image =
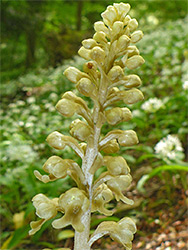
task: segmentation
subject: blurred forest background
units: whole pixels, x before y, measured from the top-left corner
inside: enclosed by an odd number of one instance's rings
[[[92,0],[82,1],[58,0],[54,1],[40,0],[36,1],[24,0],[15,1],[1,0],[1,84],[0,88],[1,102],[1,174],[0,178],[1,190],[1,249],[35,249],[69,247],[73,246],[73,228],[68,227],[62,231],[55,230],[47,223],[32,237],[28,237],[29,222],[36,218],[34,208],[31,202],[32,197],[38,193],[43,193],[51,197],[59,196],[63,192],[76,184],[68,177],[52,183],[44,184],[39,182],[32,173],[36,169],[41,171],[42,166],[47,159],[54,154],[60,155],[64,158],[78,159],[69,148],[62,153],[50,148],[45,141],[47,135],[56,130],[67,135],[71,119],[64,119],[54,108],[62,93],[68,90],[74,90],[75,86],[63,76],[63,72],[69,64],[81,69],[84,60],[76,55],[83,39],[91,37],[94,32],[93,23],[101,19],[100,13],[104,11],[107,5],[121,1],[96,1]],[[131,168],[134,181],[126,194],[136,202],[132,208],[120,202],[111,204],[116,210],[116,214],[110,218],[117,221],[124,216],[130,216],[136,220],[138,229],[132,249],[169,250],[186,249],[188,219],[186,215],[188,200],[187,182],[188,160],[188,55],[188,2],[183,0],[166,0],[161,1],[141,0],[126,0],[131,6],[130,16],[136,18],[139,23],[139,29],[143,30],[145,36],[137,45],[146,62],[142,67],[131,72],[139,75],[143,82],[141,89],[145,96],[145,100],[141,103],[129,106],[133,113],[133,119],[128,123],[122,123],[117,126],[122,129],[133,129],[137,132],[140,142],[136,147],[122,148],[118,154],[124,156]],[[124,249],[116,243],[112,243],[109,237],[95,243],[93,249]],[[97,224],[106,218],[95,213],[92,220],[92,230],[96,228]],[[106,124],[103,128],[104,135],[113,128]]]

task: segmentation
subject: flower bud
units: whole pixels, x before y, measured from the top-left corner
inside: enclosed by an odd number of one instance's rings
[[[133,89],[125,91],[124,97],[123,98],[123,102],[126,104],[133,104],[138,102],[144,99],[144,97],[141,91],[137,89]]]
[[[101,147],[100,150],[101,150],[105,153],[108,154],[115,153],[119,151],[119,144],[118,144],[116,139],[114,139],[110,141]]]
[[[137,47],[135,46],[128,46],[126,52],[127,50],[128,56],[129,57],[131,57],[135,55],[139,55],[139,51]],[[126,64],[126,61],[125,62]]]
[[[123,21],[124,25],[127,25],[131,19],[131,18],[128,14],[124,19]]]
[[[138,25],[138,23],[136,19],[131,19],[129,22],[127,27],[129,28],[131,32],[135,31],[137,29]]]
[[[65,136],[60,133],[56,131],[54,132],[53,132],[48,136],[46,140],[49,145],[56,149],[64,149],[66,145],[64,140],[63,137]]]
[[[126,161],[123,157],[119,156],[114,157],[112,156],[105,156],[104,159],[104,163],[106,166],[108,170],[108,171],[110,174],[115,176],[120,175],[125,175],[129,173],[130,172],[130,168],[128,166]]]
[[[123,51],[128,47],[130,40],[130,39],[127,35],[123,35],[118,39],[117,44],[117,48],[120,50],[118,51]]]
[[[91,134],[91,130],[89,126],[84,122],[78,119],[77,119],[71,123],[70,128],[70,134],[75,138],[80,141],[86,141],[87,137]]]
[[[118,61],[118,65],[119,65],[123,68],[125,68],[126,62],[128,58],[128,56],[127,49],[123,52],[127,53]]]
[[[106,34],[104,32],[100,31],[98,32],[96,32],[93,37],[94,40],[99,43],[107,43],[106,36]]]
[[[56,106],[57,110],[63,115],[68,117],[72,116],[75,112],[79,115],[81,115],[90,125],[91,121],[91,117],[89,109],[86,102],[81,98],[76,96],[73,92],[69,91],[62,95],[62,97],[63,99],[58,102]],[[66,101],[63,101],[64,100]]]
[[[66,98],[67,99],[71,101],[72,99],[74,101],[77,96],[71,91],[69,91],[65,92],[62,96],[62,99]]]
[[[49,173],[49,175],[41,175],[39,171],[35,170],[34,173],[35,177],[44,183],[47,183],[51,181],[57,180],[57,179],[66,177],[67,173],[67,169],[71,167],[71,163],[70,160],[66,159],[61,159],[61,158],[57,156],[53,156],[49,158],[43,166],[43,170],[47,173]]]
[[[143,32],[141,30],[137,30],[139,31],[134,31],[136,32],[132,33],[131,38],[131,43],[136,43],[141,40],[143,36]]]
[[[87,60],[90,60],[90,54],[91,50],[89,49],[87,49],[82,46],[78,51],[78,54],[83,58]]]
[[[131,57],[126,61],[126,65],[128,69],[134,69],[142,65],[145,61],[140,55],[135,55]]]
[[[141,85],[141,78],[140,80],[139,76],[133,74],[131,75],[126,76],[127,78],[127,80],[125,84],[123,85],[127,88],[130,88],[137,87]]]
[[[132,119],[132,115],[131,111],[127,108],[121,108],[122,114],[122,121],[130,121],[128,120]]]
[[[130,5],[129,4],[121,3],[123,2],[119,3],[114,3],[113,5],[115,8],[120,18],[122,19],[126,16],[130,9]]]
[[[95,72],[97,71],[97,66],[96,62],[92,61],[90,61],[85,63],[84,62],[83,68],[84,72],[89,73],[92,71]]]
[[[93,39],[87,39],[82,41],[82,45],[83,45],[85,49],[91,49],[96,46],[97,46],[97,44],[95,40]]]
[[[113,66],[109,72],[108,73],[108,77],[109,77],[111,81],[117,81],[121,79],[124,75],[124,73],[123,69],[119,66]]]
[[[109,30],[108,29],[102,21],[99,21],[94,23],[94,28],[96,32],[102,31],[103,32],[107,34],[109,33]]]
[[[71,166],[68,160],[64,160],[61,158],[57,156],[52,156],[47,160],[43,166],[43,170],[48,173],[51,174],[57,178],[64,178],[67,174],[67,169]]]
[[[86,110],[88,110],[87,104],[86,103],[82,98],[78,97],[71,91],[68,91],[63,94],[62,99],[66,99],[72,102],[73,104],[78,105]],[[75,111],[76,113],[76,110]]]
[[[114,95],[119,92],[119,89],[116,87],[114,87],[110,89],[109,92],[109,96],[112,95]]]
[[[117,17],[117,14],[114,7],[110,5],[111,6],[108,6],[106,11],[104,11],[101,15],[103,19],[104,23],[110,27],[112,27],[113,24]]]
[[[109,124],[114,125],[118,124],[121,120],[121,112],[120,108],[116,107],[117,108],[113,108],[109,110],[107,110],[105,111],[105,115],[106,119]]]
[[[90,62],[86,62],[83,66],[83,68],[84,72],[85,72],[92,78],[99,79],[101,74],[100,73],[97,67],[97,63],[94,61],[88,61]]]
[[[109,110],[105,111],[105,115],[108,123],[112,125],[115,125],[119,123],[119,122],[128,121],[132,118],[131,111],[127,108],[122,108],[116,107],[114,108],[113,108]]]
[[[92,60],[93,59],[95,61],[100,64],[104,64],[105,54],[104,50],[101,48],[97,46],[92,49],[90,55]]]
[[[85,96],[90,97],[95,89],[94,83],[93,85],[92,82],[87,78],[83,78],[77,83],[76,87],[79,91],[79,92]]]
[[[117,35],[119,35],[120,37],[120,35],[123,30],[124,25],[123,22],[117,21],[115,22],[114,23],[112,27],[112,34],[113,40],[117,39]]]
[[[59,101],[58,102],[55,107],[56,107],[56,108],[62,115],[66,117],[70,117],[73,116],[76,111],[77,107],[76,103],[75,102],[65,98],[64,98]]]
[[[83,77],[86,75],[87,74],[85,74],[76,68],[74,67],[68,67],[64,72],[64,74],[68,79],[69,80],[74,83],[78,83],[76,82],[78,81]]]
[[[123,131],[123,133],[119,136],[118,141],[121,146],[127,146],[125,147],[132,146],[138,144],[139,140],[138,142],[138,138],[135,131],[131,130],[126,130],[128,131]]]

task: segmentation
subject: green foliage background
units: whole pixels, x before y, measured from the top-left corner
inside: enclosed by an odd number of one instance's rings
[[[62,93],[68,90],[74,90],[74,86],[63,76],[63,72],[69,64],[81,69],[84,60],[76,55],[82,40],[93,35],[93,22],[101,19],[100,14],[113,1],[45,1],[31,1],[27,0],[13,1],[1,0],[1,7],[1,88],[1,167],[1,175],[0,179],[1,187],[1,237],[2,249],[40,249],[44,247],[54,248],[63,245],[59,241],[70,236],[59,235],[59,231],[50,229],[45,225],[41,231],[31,238],[26,233],[29,229],[28,224],[34,217],[34,209],[31,203],[31,198],[38,193],[44,193],[51,197],[57,196],[74,185],[73,181],[68,178],[47,184],[43,184],[36,180],[33,174],[34,169],[40,170],[45,161],[53,154],[57,154],[65,158],[71,158],[79,162],[78,159],[68,147],[63,153],[52,149],[45,143],[46,136],[55,130],[68,134],[69,123],[76,117],[69,119],[62,118],[55,110],[54,106],[60,98]],[[137,133],[140,141],[139,145],[129,148],[122,148],[119,153],[128,161],[133,173],[133,179],[139,181],[138,190],[141,194],[144,190],[144,184],[157,175],[159,179],[160,185],[164,186],[164,199],[168,199],[171,207],[174,203],[173,194],[169,195],[174,187],[186,189],[186,161],[188,157],[187,147],[188,117],[188,90],[182,87],[188,79],[188,51],[187,44],[188,32],[187,1],[152,1],[148,0],[138,1],[129,0],[132,8],[130,14],[139,21],[139,27],[146,33],[143,39],[138,45],[139,49],[146,62],[142,67],[132,72],[139,75],[143,82],[141,89],[145,96],[145,101],[151,98],[156,97],[164,102],[162,108],[149,112],[144,111],[141,103],[129,107],[133,112],[133,120],[129,123],[120,123],[118,128],[127,129],[134,129]],[[162,158],[155,153],[154,146],[163,138],[169,135],[177,135],[182,144],[184,151],[179,153],[175,159]],[[25,212],[24,217],[20,220],[21,226],[17,229],[14,219],[15,213]],[[139,221],[145,216],[136,211],[134,216]],[[106,124],[103,129],[104,134],[113,128]],[[173,181],[172,175],[176,176],[176,182]],[[148,202],[146,197],[142,207]],[[90,106],[93,104],[86,98]],[[93,222],[93,227],[97,224]]]

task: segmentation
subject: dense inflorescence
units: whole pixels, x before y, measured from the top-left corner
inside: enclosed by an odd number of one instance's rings
[[[132,205],[133,201],[127,198],[123,193],[131,184],[132,178],[130,174],[130,170],[125,159],[120,156],[109,156],[108,154],[116,153],[119,149],[119,146],[131,146],[138,143],[138,139],[136,133],[132,130],[123,131],[118,129],[114,129],[103,136],[101,134],[101,128],[105,122],[113,126],[121,122],[127,122],[132,118],[131,111],[126,107],[117,107],[117,102],[121,101],[126,105],[133,104],[143,99],[143,95],[141,91],[136,88],[140,86],[142,80],[135,74],[125,75],[124,71],[126,67],[132,70],[142,65],[144,61],[135,45],[143,36],[142,31],[137,30],[138,24],[136,20],[127,15],[130,9],[130,5],[122,3],[116,4],[112,6],[108,6],[106,11],[102,13],[103,21],[96,22],[94,25],[95,33],[93,38],[87,39],[82,42],[82,46],[78,52],[80,56],[87,60],[83,66],[83,72],[74,67],[67,68],[64,72],[65,76],[72,82],[76,84],[77,90],[83,95],[91,98],[94,104],[93,109],[89,109],[87,103],[80,97],[76,96],[73,92],[69,91],[63,94],[62,99],[57,103],[56,108],[64,117],[72,117],[75,113],[81,117],[73,121],[70,126],[70,136],[64,135],[56,131],[52,133],[47,137],[47,141],[50,146],[58,150],[62,150],[67,146],[71,147],[82,160],[82,165],[81,167],[74,161],[70,159],[63,159],[58,156],[51,156],[44,165],[43,169],[47,174],[42,176],[38,170],[34,172],[35,176],[41,181],[45,183],[59,179],[64,178],[68,175],[75,181],[77,187],[72,188],[64,193],[58,198],[50,199],[42,194],[36,195],[33,199],[33,204],[36,209],[36,214],[41,218],[39,221],[31,222],[31,235],[38,231],[45,222],[55,217],[59,211],[63,216],[53,221],[52,226],[58,229],[71,225],[75,230],[75,250],[81,249],[88,250],[95,241],[104,235],[109,234],[112,239],[122,244],[128,249],[132,249],[132,243],[133,235],[136,231],[136,226],[134,221],[130,218],[125,217],[118,222],[102,222],[97,228],[93,234],[89,237],[91,212],[99,212],[108,216],[113,215],[113,210],[106,209],[106,204],[114,198],[118,201],[120,200],[127,204]],[[107,170],[95,179],[94,174],[101,166],[106,166]]]

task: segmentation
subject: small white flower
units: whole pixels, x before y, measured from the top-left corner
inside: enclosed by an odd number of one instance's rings
[[[35,125],[31,122],[27,122],[25,125],[26,128],[29,128],[34,126]]]
[[[28,116],[30,112],[28,109],[24,109],[22,112],[23,117],[24,116]]]
[[[16,108],[18,106],[14,103],[10,103],[8,106],[11,108]]]
[[[55,111],[55,107],[50,103],[47,103],[43,106],[50,111],[50,112]]]
[[[151,15],[147,17],[148,22],[154,25],[156,25],[160,22],[159,21],[155,16]]]
[[[27,97],[27,102],[30,104],[35,103],[36,100],[35,97],[29,97],[28,99]]]
[[[182,87],[183,87],[184,90],[188,90],[188,80],[184,82]]]
[[[37,119],[37,117],[35,116],[31,116],[33,115],[29,116],[28,121],[31,122],[38,120]]]
[[[44,149],[46,145],[44,143],[40,143],[42,144],[39,144],[39,148],[42,149]]]
[[[19,121],[18,124],[20,126],[24,126],[24,122],[23,121]]]
[[[176,135],[169,135],[165,138],[164,138],[157,143],[154,149],[155,149],[155,153],[161,156],[162,157],[166,157],[172,160],[174,160],[178,157],[177,154],[178,153],[183,151],[183,148],[181,143],[179,139]]]
[[[142,117],[143,114],[142,113],[140,110],[136,109],[137,110],[133,110],[132,113],[133,117]]]
[[[21,100],[19,100],[15,103],[19,106],[24,106],[25,104],[25,102]]]
[[[38,145],[34,145],[33,148],[35,151],[38,151],[39,147]]]
[[[34,105],[32,107],[32,111],[39,111],[40,110],[40,106]]]
[[[53,93],[50,94],[49,98],[53,100],[55,99],[55,101],[58,97],[58,95],[57,94],[53,92]]]
[[[164,105],[163,101],[157,98],[150,98],[150,99],[143,104],[142,104],[141,108],[146,111],[151,113],[154,112],[155,112],[164,106]]]
[[[20,113],[20,109],[16,108],[13,108],[12,111],[12,113],[19,114]]]

